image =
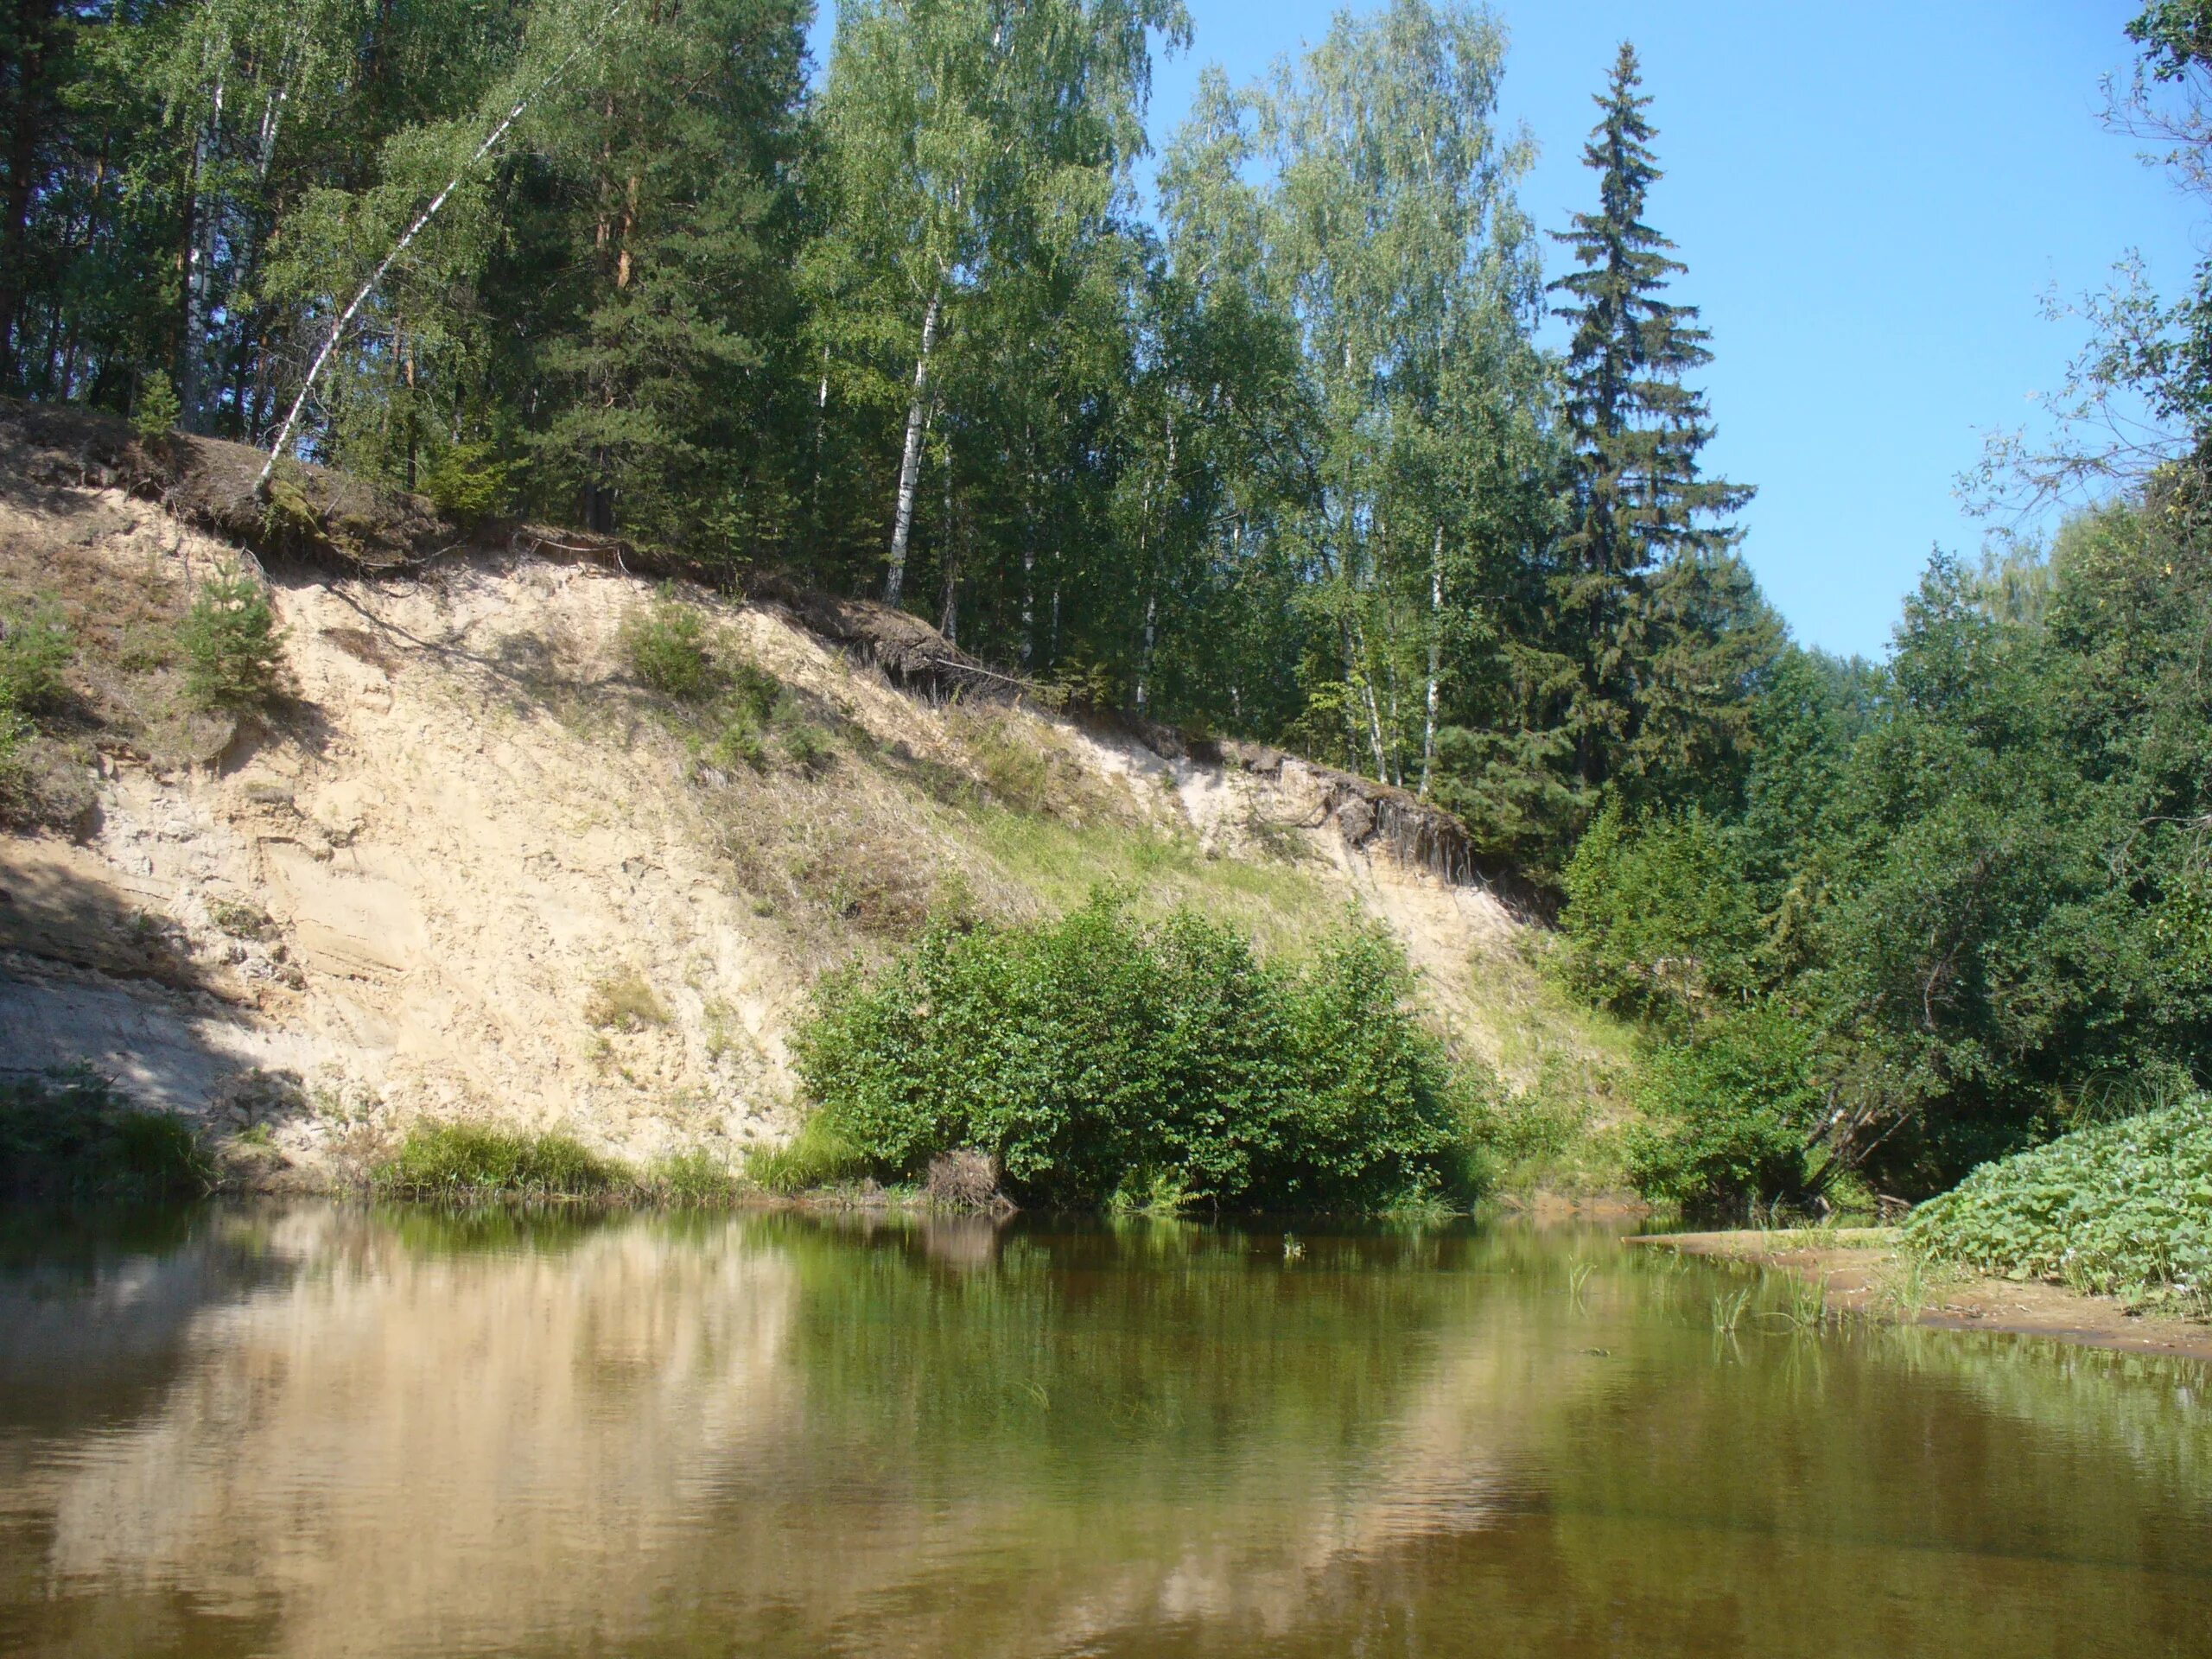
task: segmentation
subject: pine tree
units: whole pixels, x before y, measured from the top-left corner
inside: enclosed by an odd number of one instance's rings
[[[1567,423],[1573,448],[1573,518],[1556,592],[1560,621],[1581,663],[1580,683],[1570,694],[1566,723],[1573,736],[1577,778],[1586,789],[1604,784],[1637,732],[1642,685],[1655,647],[1649,595],[1654,571],[1669,562],[1725,552],[1740,534],[1720,519],[1750,499],[1751,490],[1699,474],[1698,454],[1713,434],[1701,392],[1683,385],[1684,376],[1712,360],[1696,308],[1662,298],[1670,278],[1687,269],[1670,255],[1674,244],[1643,221],[1648,189],[1662,175],[1655,161],[1635,50],[1624,41],[1584,160],[1601,177],[1599,212],[1575,215],[1572,230],[1554,236],[1572,249],[1580,268],[1550,285],[1571,298],[1557,313],[1575,328],[1565,374]]]

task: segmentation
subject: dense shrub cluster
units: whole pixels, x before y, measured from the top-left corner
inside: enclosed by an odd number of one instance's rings
[[[1764,1005],[1710,1021],[1686,1043],[1659,1047],[1646,1069],[1640,1100],[1645,1116],[1629,1135],[1629,1174],[1645,1196],[1695,1215],[1734,1213],[1741,1205],[1797,1206],[1820,1195],[1834,1170],[1833,1160],[1817,1149],[1823,1098],[1808,1080],[1811,1034],[1806,1025],[1776,1006]]]
[[[624,657],[632,675],[649,689],[680,702],[700,702],[710,699],[721,689],[726,678],[710,648],[704,618],[696,607],[664,595],[656,602],[632,613],[624,623],[620,641]]]
[[[2145,1301],[2177,1301],[2200,1313],[2212,1312],[2212,1101],[2200,1095],[2170,1107],[2065,1135],[2046,1146],[1980,1167],[1957,1188],[1919,1207],[1906,1227],[1907,1239],[1934,1259],[2017,1278],[2046,1278],[2083,1289]]]
[[[934,929],[881,972],[850,971],[827,982],[799,1042],[800,1067],[827,1135],[860,1148],[879,1176],[918,1179],[933,1156],[969,1147],[994,1156],[1017,1197],[1038,1204],[1373,1210],[1462,1193],[1469,1179],[1465,1125],[1440,1048],[1411,1012],[1409,973],[1396,949],[1375,932],[1347,926],[1299,965],[1260,960],[1243,937],[1185,912],[1143,921],[1119,895],[1103,894],[1058,921],[1014,929]]]

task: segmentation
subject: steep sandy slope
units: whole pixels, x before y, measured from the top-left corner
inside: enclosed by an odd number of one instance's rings
[[[739,758],[711,723],[646,693],[624,673],[623,626],[657,601],[652,584],[594,563],[510,554],[451,558],[421,577],[374,581],[278,574],[275,586],[296,696],[270,718],[208,730],[174,707],[174,686],[125,672],[228,549],[116,489],[17,490],[0,502],[0,575],[9,595],[49,592],[74,613],[87,675],[123,664],[79,702],[138,696],[137,742],[87,716],[73,753],[95,763],[92,804],[66,829],[0,839],[0,1065],[32,1068],[86,1059],[143,1096],[238,1129],[266,1122],[270,1164],[322,1172],[421,1113],[562,1128],[632,1157],[698,1144],[730,1148],[786,1134],[791,1121],[787,1033],[815,976],[840,960],[889,948],[933,906],[1017,917],[1071,903],[1101,879],[1210,908],[1282,948],[1351,904],[1382,918],[1404,940],[1444,1027],[1519,1084],[1604,1059],[1566,1028],[1525,959],[1522,928],[1493,898],[1351,846],[1331,819],[1327,779],[1292,761],[1272,775],[1163,754],[1028,708],[917,699],[831,648],[774,604],[704,604],[722,658],[782,685],[776,739]],[[134,645],[100,645],[99,615],[124,586],[148,615]]]

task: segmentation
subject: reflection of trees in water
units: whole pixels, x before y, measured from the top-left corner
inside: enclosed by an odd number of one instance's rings
[[[1654,1313],[1669,1294],[1688,1310],[1707,1289],[1651,1282],[1609,1243],[1508,1234],[1313,1238],[1288,1262],[1278,1233],[1152,1226],[1071,1232],[881,1218],[464,1217],[302,1209],[207,1224],[138,1271],[201,1281],[135,1422],[22,1468],[7,1512],[36,1522],[0,1535],[0,1632],[35,1616],[34,1648],[93,1649],[140,1618],[146,1646],[194,1618],[250,1615],[272,1652],[443,1653],[481,1637],[529,1652],[1118,1652],[1342,1651],[1359,1642],[1455,1651],[1454,1631],[1497,1650],[1615,1651],[1624,1629],[1652,1633],[1639,1651],[1849,1651],[1870,1575],[1941,1600],[1961,1571],[1954,1538],[2017,1562],[2002,1524],[1967,1525],[1992,1483],[1929,1445],[1993,1451],[2009,1426],[1959,1387],[1931,1387],[1863,1344],[1750,1341],[1732,1356],[1696,1319]],[[2078,1630],[2144,1584],[2126,1573],[2079,1586]],[[146,1370],[121,1336],[71,1362],[86,1377]],[[2093,1525],[2122,1528],[2156,1493],[2125,1481]],[[1565,1270],[1574,1255],[1602,1264],[1578,1299]],[[48,1580],[85,1599],[21,1605]],[[1755,1574],[1783,1573],[1796,1586],[1779,1603]],[[7,1560],[36,1531],[39,1560]]]

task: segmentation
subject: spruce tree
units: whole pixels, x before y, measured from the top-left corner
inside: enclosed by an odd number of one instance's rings
[[[1590,789],[1605,782],[1636,736],[1642,691],[1656,648],[1649,590],[1661,566],[1725,553],[1740,533],[1719,520],[1750,499],[1751,489],[1700,475],[1697,455],[1713,433],[1701,392],[1683,385],[1684,376],[1712,360],[1696,308],[1662,298],[1670,279],[1687,269],[1670,255],[1675,245],[1643,220],[1648,189],[1659,177],[1634,47],[1624,41],[1584,160],[1601,177],[1599,211],[1575,215],[1571,231],[1554,235],[1572,249],[1579,268],[1550,285],[1570,300],[1556,312],[1574,327],[1565,375],[1567,429],[1573,449],[1573,515],[1556,589],[1559,620],[1582,668],[1566,710],[1579,783]]]

